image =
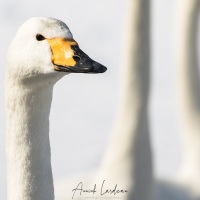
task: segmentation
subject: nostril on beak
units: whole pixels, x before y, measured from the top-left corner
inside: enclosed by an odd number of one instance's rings
[[[80,60],[80,57],[78,56],[73,56],[73,59],[77,62],[81,61]]]

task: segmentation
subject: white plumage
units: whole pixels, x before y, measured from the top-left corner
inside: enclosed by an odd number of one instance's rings
[[[81,51],[76,43],[73,39],[68,27],[62,22],[58,20],[50,18],[31,18],[20,27],[8,51],[8,62],[6,74],[5,88],[6,108],[7,121],[6,124],[6,140],[7,162],[7,188],[8,200],[54,200],[54,195],[53,180],[52,175],[49,136],[49,116],[52,98],[53,85],[66,74],[74,72],[83,72],[102,73],[107,69],[98,63],[92,60]],[[71,60],[63,54],[69,51],[73,52]],[[62,66],[58,62],[68,63]],[[60,46],[57,49],[58,42]]]
[[[55,73],[51,59],[51,51],[47,42],[38,44],[34,37],[38,32],[50,38],[61,37],[72,39],[72,35],[67,27],[63,22],[49,18],[32,18],[23,25],[19,30],[13,42],[10,47],[8,55],[8,64],[6,78],[6,101],[7,123],[6,127],[7,133],[7,162],[8,200],[20,199],[21,200],[54,199],[54,194],[53,183],[50,159],[49,130],[49,115],[52,97],[53,84],[65,75],[61,73]],[[131,14],[127,34],[127,43],[124,50],[126,62],[122,64],[123,70],[121,104],[116,125],[113,132],[113,137],[101,167],[97,173],[91,175],[92,179],[85,178],[87,186],[97,182],[102,182],[102,179],[107,178],[109,187],[118,182],[121,187],[131,191],[130,195],[123,196],[124,200],[138,199],[145,200],[153,199],[153,190],[154,182],[152,177],[151,154],[151,150],[149,142],[147,113],[149,56],[148,35],[148,0],[130,2],[130,11]],[[156,198],[160,200],[177,200],[194,199],[199,197],[198,155],[199,110],[198,101],[199,97],[198,87],[199,87],[196,53],[195,45],[196,37],[197,18],[199,9],[199,2],[194,0],[185,4],[184,17],[181,26],[181,31],[184,35],[180,39],[181,50],[179,66],[181,67],[180,72],[181,103],[186,127],[185,130],[186,142],[185,161],[184,169],[179,180],[172,183],[159,183],[156,187],[157,194]],[[65,192],[59,196],[58,200],[64,199],[73,188],[65,183],[60,184],[61,190]],[[131,15],[133,14],[138,16],[136,18]],[[75,179],[74,184],[79,181]]]

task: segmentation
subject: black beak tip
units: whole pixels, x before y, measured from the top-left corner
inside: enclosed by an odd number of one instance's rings
[[[95,62],[94,62],[92,66],[93,66],[93,68],[92,72],[95,73],[103,73],[108,70],[107,69],[107,68],[99,63]]]

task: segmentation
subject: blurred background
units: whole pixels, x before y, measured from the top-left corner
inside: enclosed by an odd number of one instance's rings
[[[40,0],[30,1],[20,0],[16,1],[12,0],[1,0],[0,5],[0,110],[0,191],[1,199],[5,199],[6,189],[5,138],[4,85],[3,87],[6,64],[6,53],[9,45],[16,32],[17,28],[27,19],[34,16],[48,16],[60,19],[68,25],[75,39],[83,50],[95,60],[107,66],[108,70],[105,74],[93,76],[81,74],[74,76],[67,76],[57,83],[54,89],[54,94],[50,119],[50,135],[52,154],[52,161],[54,180],[59,180],[72,174],[79,173],[98,167],[104,152],[109,137],[111,132],[116,113],[119,94],[120,68],[122,61],[122,50],[124,37],[126,37],[125,26],[127,0],[79,0],[71,1],[67,0],[63,1],[59,0],[55,1]],[[154,158],[155,173],[157,177],[167,177],[174,176],[179,168],[181,160],[181,142],[180,127],[177,113],[175,71],[176,73],[174,58],[174,31],[176,15],[177,0],[152,0],[151,11],[151,21],[152,25],[151,32],[151,86],[149,111],[150,116],[151,139]]]

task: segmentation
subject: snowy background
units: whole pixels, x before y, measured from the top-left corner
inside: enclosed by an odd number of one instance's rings
[[[20,0],[16,1],[12,0],[1,0],[0,5],[0,120],[0,195],[1,199],[6,199],[5,195],[6,191],[5,168],[5,123],[4,100],[3,94],[4,90],[3,84],[6,64],[6,53],[9,45],[18,27],[28,18],[34,16],[49,16],[60,19],[65,22],[70,28],[74,36],[75,40],[79,42],[80,47],[92,58],[107,66],[108,70],[105,74],[99,75],[72,75],[64,78],[55,86],[50,120],[51,120],[50,134],[52,150],[52,162],[54,179],[58,180],[74,173],[83,172],[94,168],[98,166],[105,150],[108,137],[111,132],[116,112],[119,93],[120,68],[123,40],[125,36],[124,28],[127,0],[60,0],[54,1],[40,0],[30,1]],[[176,101],[175,63],[173,50],[175,49],[174,42],[175,24],[177,4],[177,0],[152,0],[152,28],[151,32],[152,44],[152,56],[150,110],[151,136],[154,159],[155,172],[157,176],[172,176],[176,174],[181,162],[181,142],[180,125],[178,119],[178,113]]]

